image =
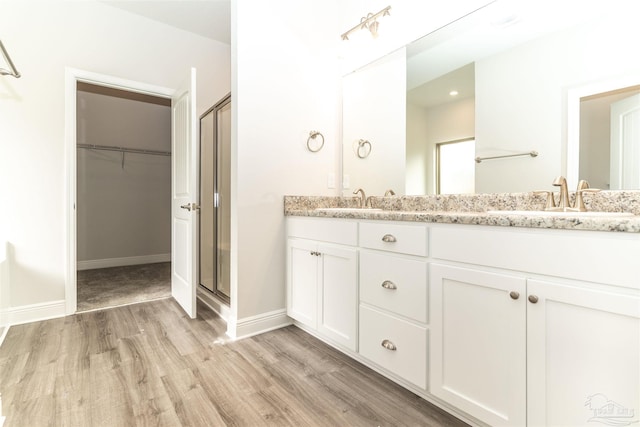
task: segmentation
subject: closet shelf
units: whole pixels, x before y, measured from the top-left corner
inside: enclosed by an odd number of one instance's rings
[[[98,150],[109,151],[144,154],[154,155],[171,156],[171,152],[169,151],[152,150],[142,149],[138,149],[122,147],[112,146],[97,145],[89,144],[77,144],[78,148]]]

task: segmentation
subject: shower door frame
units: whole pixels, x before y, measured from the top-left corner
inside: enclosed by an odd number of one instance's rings
[[[200,139],[199,143],[200,155],[200,170],[199,177],[200,183],[199,187],[201,192],[204,188],[202,181],[203,169],[202,164],[204,160],[202,153],[202,120],[210,114],[214,113],[213,140],[214,166],[215,170],[213,177],[214,205],[213,219],[214,225],[214,276],[213,291],[202,284],[201,276],[202,264],[202,236],[199,232],[198,253],[199,264],[198,277],[198,284],[226,304],[229,305],[231,298],[231,287],[229,283],[229,296],[218,290],[219,280],[219,263],[220,255],[219,251],[220,245],[219,214],[220,204],[218,174],[217,172],[219,159],[219,144],[218,137],[219,133],[217,112],[227,105],[231,103],[231,93],[229,93],[200,116],[199,121],[199,127]],[[204,228],[201,226],[203,218],[201,205],[199,220],[199,231]],[[230,193],[227,198],[230,201]],[[203,199],[201,193],[199,198]]]

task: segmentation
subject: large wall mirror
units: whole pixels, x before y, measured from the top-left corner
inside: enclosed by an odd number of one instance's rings
[[[579,179],[588,179],[594,187],[605,189],[640,189],[640,104],[640,56],[635,54],[640,27],[633,22],[637,5],[633,0],[581,2],[571,1],[553,2],[499,0],[378,60],[344,77],[343,86],[343,153],[344,193],[362,186],[369,194],[378,195],[391,188],[398,194],[435,194],[440,189],[461,187],[438,181],[438,146],[473,140],[475,156],[464,155],[462,176],[474,175],[474,193],[516,192],[549,189],[555,176],[565,175],[573,187]],[[357,156],[358,142],[362,140],[371,141],[371,152],[365,159]],[[455,174],[442,175],[441,179],[455,179]],[[478,157],[491,159],[475,162]]]

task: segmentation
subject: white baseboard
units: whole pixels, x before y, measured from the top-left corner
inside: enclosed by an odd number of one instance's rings
[[[227,319],[227,330],[226,334],[230,337],[235,340],[249,337],[287,326],[292,325],[292,320],[286,315],[286,309],[281,309],[242,319]]]
[[[0,327],[0,346],[1,346],[5,339],[10,327],[8,326],[10,325],[2,325],[4,326]],[[0,425],[1,427],[1,423]]]
[[[7,311],[8,325],[15,325],[50,319],[65,316],[66,300],[59,300],[50,302],[14,307],[10,307]]]
[[[156,263],[165,262],[171,262],[171,256],[170,252],[165,254],[158,254],[141,256],[114,258],[79,261],[77,263],[77,270],[86,270],[93,269],[114,267],[135,265]]]

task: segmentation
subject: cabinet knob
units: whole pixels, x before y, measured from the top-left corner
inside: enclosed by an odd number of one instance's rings
[[[511,291],[510,294],[509,294],[512,299],[516,300],[518,299],[520,295],[519,292],[513,291]]]
[[[396,237],[390,234],[385,234],[382,238],[382,240],[383,242],[392,243],[397,241]]]
[[[530,295],[528,298],[529,302],[533,303],[534,304],[538,302],[539,298],[535,295]]]
[[[396,351],[397,349],[396,345],[394,344],[389,340],[386,339],[381,342],[381,346],[388,350],[392,351]]]
[[[397,289],[397,285],[394,283],[388,280],[385,280],[381,285],[383,288],[391,290],[395,290]]]

